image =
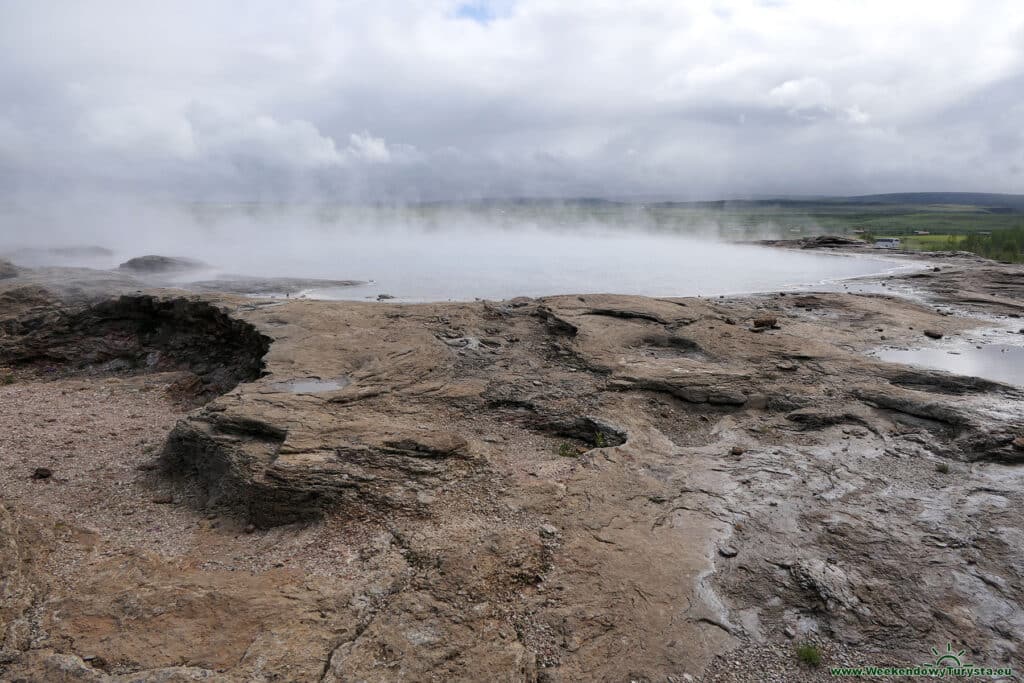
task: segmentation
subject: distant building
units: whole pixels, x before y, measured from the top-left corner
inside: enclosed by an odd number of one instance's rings
[[[915,230],[913,235],[930,235],[930,231],[922,230]]]
[[[874,246],[879,248],[898,249],[901,245],[901,240],[898,238],[877,238],[875,241]]]

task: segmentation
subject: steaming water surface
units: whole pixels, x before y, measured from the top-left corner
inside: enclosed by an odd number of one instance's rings
[[[476,238],[466,235],[433,235],[428,239],[356,239],[336,254],[321,254],[303,270],[326,277],[374,280],[365,286],[309,290],[306,295],[319,298],[362,299],[384,293],[406,301],[428,301],[490,299],[559,294],[601,292],[663,296],[713,295],[797,288],[833,280],[881,273],[905,266],[897,262],[875,258],[792,251],[652,234],[557,234],[534,232],[524,235],[502,234]]]
[[[257,212],[226,211],[207,221],[181,214],[138,217],[131,214],[104,219],[87,228],[73,221],[60,221],[48,230],[50,239],[64,233],[57,245],[23,244],[21,254],[39,256],[39,246],[61,246],[60,264],[110,268],[129,258],[145,254],[190,257],[211,265],[210,271],[175,275],[178,283],[240,276],[364,281],[368,284],[352,287],[312,287],[302,293],[311,298],[365,300],[385,293],[400,301],[432,301],[488,299],[598,292],[660,296],[716,295],[801,288],[915,266],[879,256],[854,256],[780,249],[695,238],[691,228],[657,230],[620,212],[599,219],[544,212],[502,219],[470,213],[352,213],[321,221],[261,209]],[[103,249],[73,250],[68,244],[96,244]]]

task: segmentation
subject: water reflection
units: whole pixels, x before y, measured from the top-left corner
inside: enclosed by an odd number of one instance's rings
[[[883,349],[873,354],[883,361],[911,365],[1020,386],[1024,386],[1024,347],[999,344],[991,344],[976,348],[971,347],[951,349],[935,348],[907,349]]]
[[[349,382],[347,378],[341,378],[326,380],[315,378],[309,378],[275,383],[271,386],[276,390],[281,391],[288,391],[294,393],[321,393],[338,390],[348,386]]]

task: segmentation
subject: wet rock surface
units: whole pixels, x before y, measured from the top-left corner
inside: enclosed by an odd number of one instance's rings
[[[173,396],[174,379],[136,361],[159,341],[194,374],[203,357],[186,350],[206,346],[206,362],[234,369],[239,385],[218,384],[208,404],[189,412],[146,393],[148,410],[175,425],[115,475],[80,482],[75,464],[88,460],[87,435],[69,431],[60,442],[77,455],[45,480],[31,480],[24,466],[4,489],[0,519],[4,583],[0,675],[29,680],[524,680],[826,680],[828,665],[917,664],[935,647],[953,642],[979,664],[1019,667],[1024,616],[1024,445],[1024,393],[1016,387],[882,362],[869,356],[881,327],[895,343],[918,343],[925,328],[953,338],[1015,311],[1024,289],[1021,270],[952,256],[923,279],[934,298],[976,316],[944,315],[933,304],[895,296],[828,293],[703,300],[590,295],[495,303],[419,304],[290,301],[273,305],[210,294],[164,327],[142,333],[133,321],[128,367],[105,367],[110,406],[143,402],[137,382],[159,382]],[[41,300],[19,306],[11,285],[1,341],[18,382],[0,390],[21,398],[56,390],[73,394],[106,359],[88,338],[109,340],[118,315]],[[27,450],[34,466],[45,466],[28,430],[1,456],[8,465]],[[288,383],[307,377],[347,379],[326,391],[294,392]],[[57,512],[86,492],[92,497],[78,505],[95,524],[64,523]],[[59,358],[69,371],[56,380],[40,380],[38,358]],[[821,652],[821,669],[799,663],[795,647],[810,642]],[[170,294],[156,294],[146,305],[152,313],[186,305]],[[51,572],[47,558],[67,556],[79,570]],[[125,487],[138,493],[135,504],[117,498]],[[168,342],[189,328],[196,342]],[[40,410],[41,429],[61,432]]]
[[[305,278],[260,278],[230,275],[226,275],[214,280],[205,280],[187,283],[186,287],[190,290],[204,292],[261,295],[300,295],[303,291],[311,289],[349,287],[366,284],[362,281],[348,280],[336,280]]]
[[[151,288],[176,288],[184,295],[198,293],[250,295],[287,297],[302,296],[308,290],[348,287],[366,284],[362,281],[291,277],[258,277],[239,274],[218,273],[214,267],[197,260],[175,257],[153,255],[131,259],[112,269],[59,265],[63,258],[71,262],[110,261],[112,253],[100,254],[92,258],[73,258],[79,251],[52,249],[37,254],[20,250],[11,256],[23,258],[6,267],[0,264],[0,280],[16,277],[20,286],[34,286],[46,289],[51,297],[71,306],[95,305],[117,295],[137,295]],[[27,263],[36,267],[18,267]],[[44,257],[52,252],[50,259]]]

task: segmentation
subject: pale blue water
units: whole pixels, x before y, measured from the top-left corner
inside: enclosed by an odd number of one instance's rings
[[[351,382],[346,378],[341,378],[333,380],[325,380],[314,378],[309,378],[283,382],[279,382],[272,385],[274,389],[296,393],[321,393],[338,390],[347,386]]]
[[[486,299],[600,292],[657,296],[703,296],[805,288],[828,282],[916,267],[888,259],[780,249],[641,232],[600,234],[531,231],[521,234],[505,232],[474,234],[461,231],[449,233],[357,236],[336,252],[329,268],[322,260],[329,255],[322,252],[312,270],[327,277],[373,281],[360,287],[310,290],[307,295],[314,298],[371,299],[385,292],[400,301],[432,301]]]
[[[1024,386],[1024,346],[1017,346],[1002,344],[987,344],[977,348],[958,345],[946,348],[892,349],[883,349],[873,353],[881,360],[948,372],[961,375],[976,377],[1009,384]]]

